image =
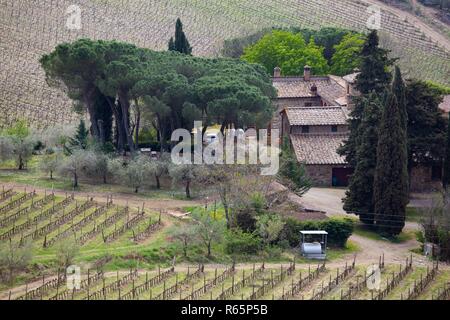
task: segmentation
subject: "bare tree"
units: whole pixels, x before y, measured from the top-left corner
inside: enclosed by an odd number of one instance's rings
[[[276,178],[272,176],[260,176],[260,167],[256,165],[211,165],[206,167],[202,174],[200,180],[203,185],[210,187],[213,192],[219,196],[224,208],[227,224],[227,228],[232,228],[236,221],[236,215],[240,210],[252,206],[252,200],[257,194],[264,198],[270,193],[270,188],[271,184]]]

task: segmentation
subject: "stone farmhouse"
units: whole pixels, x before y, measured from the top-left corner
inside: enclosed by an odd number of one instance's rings
[[[352,89],[356,74],[343,77],[331,76],[312,76],[310,66],[305,66],[303,77],[282,77],[280,68],[274,68],[273,84],[279,94],[274,103],[277,110],[270,127],[280,130],[280,136],[282,140],[288,138],[299,162],[304,164],[305,168],[315,185],[324,186],[347,186],[349,177],[353,170],[347,164],[344,158],[337,154],[337,150],[348,137],[348,119],[351,106],[351,96],[358,94]]]
[[[279,129],[281,141],[288,138],[299,162],[304,164],[306,171],[316,186],[331,186],[338,187],[347,186],[353,170],[346,162],[344,158],[337,154],[337,150],[349,136],[348,118],[353,105],[351,98],[359,94],[354,88],[357,72],[343,77],[333,76],[312,76],[310,66],[305,66],[303,76],[297,77],[282,77],[280,68],[274,68],[273,84],[279,95],[273,102],[277,110],[269,127]],[[436,167],[420,167],[412,168],[410,185],[412,191],[421,191],[433,189],[438,186],[442,173],[442,168]],[[440,108],[445,112],[450,111],[449,103],[450,98],[446,97]]]

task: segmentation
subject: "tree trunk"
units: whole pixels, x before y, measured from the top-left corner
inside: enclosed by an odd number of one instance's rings
[[[160,189],[161,188],[160,184],[160,180],[159,176],[155,175],[156,183],[156,184],[157,189]]]
[[[10,267],[9,270],[9,279],[8,279],[11,286],[13,284],[14,276],[13,278],[14,272],[12,267]]]
[[[138,149],[139,147],[139,136],[140,126],[141,112],[140,108],[138,104],[138,100],[136,98],[135,101],[136,111],[135,130],[135,148]]]
[[[134,144],[132,134],[130,131],[129,124],[129,103],[126,92],[121,91],[119,94],[120,106],[121,104],[122,112],[123,124],[125,131],[127,143],[131,153],[135,152]]]
[[[124,143],[123,122],[121,114],[121,108],[116,105],[112,100],[112,98],[107,97],[107,100],[110,107],[114,115],[116,127],[115,129],[116,131],[116,147],[117,151],[122,152],[124,151]]]
[[[94,137],[99,138],[100,138],[100,134],[97,121],[96,114],[93,103],[92,98],[92,94],[93,96],[95,88],[88,88],[90,89],[85,89],[83,95],[83,100],[89,114],[91,125],[91,130]]]
[[[73,185],[74,188],[78,188],[78,177],[77,172],[74,172],[74,177],[73,175],[74,180]]]
[[[162,124],[162,120],[159,114],[156,114],[158,125],[158,129],[157,129],[159,134],[160,142],[160,152],[163,153],[165,149],[165,142],[164,129]]]
[[[51,169],[50,174],[50,179],[53,180],[53,172]]]
[[[98,123],[99,133],[99,140],[102,145],[104,145],[106,141],[105,133],[104,128],[104,121],[100,119],[96,122]]]
[[[211,241],[209,241],[207,247],[208,251],[207,256],[210,257],[211,255]]]
[[[183,251],[185,259],[187,256],[187,249],[188,243],[187,245],[187,241],[185,238],[184,242]]]
[[[227,203],[226,202],[223,204],[224,208],[225,215],[226,217],[226,221],[227,229],[231,229],[231,223],[229,213],[229,208]]]
[[[186,183],[186,190],[185,188],[186,193],[186,197],[189,199],[191,198],[190,189],[190,183],[192,182],[188,181]]]
[[[18,166],[18,170],[23,170],[24,168],[24,164],[23,159],[21,155],[19,155],[19,159],[18,160],[19,164]]]

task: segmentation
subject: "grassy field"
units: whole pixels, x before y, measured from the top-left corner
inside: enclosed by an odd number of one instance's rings
[[[74,189],[73,184],[71,179],[67,177],[59,176],[55,173],[52,179],[39,170],[39,163],[41,160],[41,156],[34,156],[28,164],[27,169],[21,171],[17,170],[13,161],[0,163],[0,183],[7,183],[28,185],[38,188],[44,188],[50,190],[61,190],[69,192],[73,191],[95,193],[112,193],[133,196],[137,196],[133,188],[113,183],[113,180],[106,184],[99,183],[94,180],[86,179],[81,179],[80,183],[78,188]],[[185,201],[186,197],[182,188],[172,188],[172,182],[162,179],[162,189],[157,189],[153,185],[153,181],[149,182],[147,185],[140,189],[138,196],[147,199],[181,199]],[[193,187],[193,196],[196,197],[196,191]]]
[[[355,225],[354,234],[373,240],[380,241],[384,241],[392,243],[403,243],[413,239],[416,237],[415,232],[415,231],[410,230],[404,231],[399,235],[393,238],[388,238],[384,237],[378,233],[377,233],[369,227],[359,223]]]

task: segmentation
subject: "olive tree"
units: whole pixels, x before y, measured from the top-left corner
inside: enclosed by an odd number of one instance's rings
[[[149,165],[148,166],[149,174],[153,175],[155,179],[157,189],[161,189],[160,179],[163,175],[168,174],[169,171],[170,157],[169,155],[164,154],[158,159],[150,161]]]
[[[3,275],[6,271],[6,278],[9,283],[12,284],[15,278],[16,273],[22,270],[27,267],[32,259],[33,253],[32,254],[33,248],[31,242],[28,242],[21,246],[19,243],[15,243],[10,240],[9,242],[5,243],[0,246],[0,271]]]
[[[78,254],[80,248],[76,241],[72,239],[64,241],[63,241],[58,244],[56,248],[56,251],[57,261],[60,267],[67,268],[71,265]]]
[[[173,184],[179,183],[183,183],[185,187],[186,198],[191,198],[191,185],[196,179],[200,177],[202,169],[202,165],[186,164],[172,164],[169,168],[169,174],[172,179]]]
[[[61,160],[61,155],[57,153],[53,153],[51,154],[47,154],[43,156],[39,164],[39,166],[40,170],[49,175],[51,180],[53,180],[53,173],[57,171],[61,163],[62,159]]]
[[[169,232],[170,237],[171,237],[182,245],[183,255],[186,259],[187,255],[187,252],[190,245],[197,239],[196,228],[194,225],[186,225],[182,224],[184,225],[177,225],[171,228]]]
[[[213,218],[210,214],[206,213],[194,212],[192,215],[192,219],[194,220],[195,226],[194,230],[198,237],[200,242],[204,245],[207,251],[207,257],[211,257],[211,250],[213,242],[219,242],[223,237],[226,228],[224,220],[217,220]]]
[[[75,149],[71,155],[64,159],[58,169],[59,173],[63,176],[67,176],[72,178],[73,182],[73,188],[77,188],[79,185],[79,179],[86,170],[88,166],[95,162],[95,156],[93,152],[79,149]]]
[[[150,158],[143,156],[137,156],[129,161],[125,162],[119,158],[111,160],[109,163],[109,168],[114,174],[115,179],[120,181],[126,185],[133,188],[135,193],[138,193],[140,188],[149,180],[150,172]]]

